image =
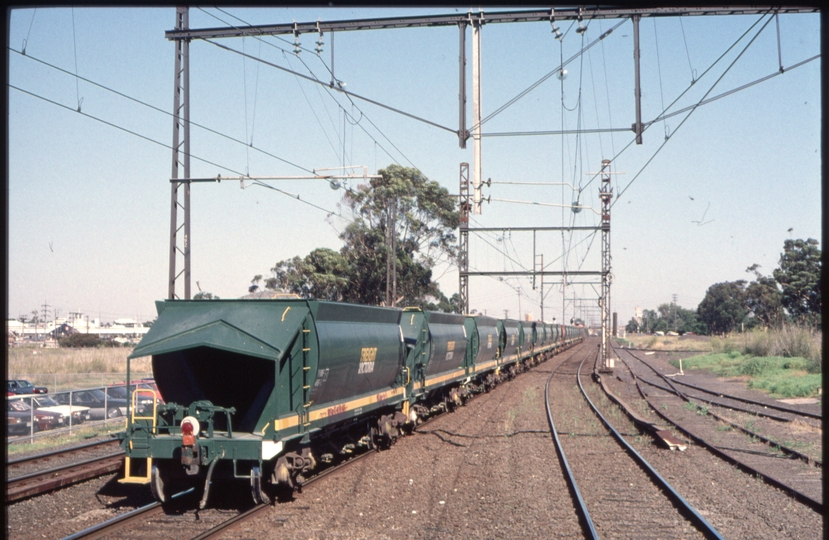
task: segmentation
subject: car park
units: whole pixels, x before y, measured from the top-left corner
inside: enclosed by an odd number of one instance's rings
[[[76,425],[83,422],[89,408],[84,406],[74,405],[60,405],[51,395],[29,395],[20,398],[38,411],[60,414],[64,417],[64,425],[70,425],[69,419],[70,413],[72,416],[71,425]]]
[[[45,387],[32,385],[29,381],[23,380],[7,380],[7,395],[42,394],[48,393],[48,389]]]
[[[34,432],[56,428],[62,425],[64,420],[64,416],[57,413],[42,412],[32,409],[26,402],[21,399],[13,399],[7,401],[7,413],[22,413],[28,416],[30,422],[34,420]]]
[[[159,405],[164,403],[153,381],[139,380],[141,381],[135,381],[130,384],[130,390],[133,394],[137,390],[145,390],[152,391],[155,395],[155,399]],[[123,383],[119,383],[106,387],[106,393],[110,398],[127,399],[127,390]],[[137,397],[139,407],[147,410],[151,410],[153,405],[153,395],[149,392],[140,392]]]
[[[116,418],[120,416],[126,415],[127,407],[127,399],[110,398],[102,389],[90,389],[88,390],[79,390],[71,392],[62,392],[54,395],[55,400],[61,404],[68,405],[89,407],[84,416],[84,420],[99,420],[109,418]]]

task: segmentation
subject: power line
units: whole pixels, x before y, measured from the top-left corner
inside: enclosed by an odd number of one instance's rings
[[[391,111],[452,133],[457,134],[457,131],[447,127],[415,115],[390,106],[371,99],[343,89],[335,86],[336,91],[381,107]],[[326,86],[332,85],[310,76],[305,75],[271,62],[262,59],[258,59],[241,51],[226,46],[209,39],[204,39],[204,41],[220,48],[265,64],[271,67],[290,73],[314,83]]]
[[[693,82],[668,105],[667,110],[673,107],[694,85],[697,82],[708,73],[741,41],[745,38],[754,27],[762,21],[765,14],[759,18],[730,46],[706,69],[700,77]],[[612,157],[610,161],[613,162],[629,148],[635,143],[637,137],[633,137],[621,150]],[[597,173],[585,184],[585,188],[591,184],[600,175]],[[656,151],[658,153],[660,149],[664,146],[664,142]],[[621,192],[616,198],[614,205],[619,199]],[[643,131],[647,128],[643,124]],[[655,121],[661,119],[660,115]],[[637,175],[644,169],[644,166]],[[692,107],[693,109],[700,103]],[[648,124],[649,127],[653,122]]]
[[[469,129],[470,133],[505,110],[528,94],[537,87],[554,75],[559,72],[567,65],[588,50],[597,43],[605,38],[614,30],[626,22],[627,19],[623,19],[609,30],[603,33],[595,40],[587,46],[569,58],[566,62],[562,62],[559,66],[542,77],[523,91],[481,120],[479,124],[474,125]]]
[[[297,57],[313,78],[312,80],[319,82],[325,89],[329,95],[340,107],[345,115],[350,118],[354,119],[353,125],[357,125],[376,145],[380,147],[387,156],[399,165],[399,163],[395,157],[367,131],[360,121],[355,119],[340,105],[338,101],[331,92],[333,88],[332,84],[326,84],[320,81],[308,64],[297,55]],[[390,145],[413,167],[421,174],[424,174],[420,170],[394,143],[354,102],[351,98],[349,92],[342,92],[354,108],[360,112],[361,118],[365,118]],[[254,36],[258,40],[286,54],[291,54],[291,52],[281,48],[272,43],[264,40],[258,36]],[[332,70],[319,55],[316,55],[322,64],[331,76],[333,82],[335,78]],[[237,20],[251,26],[246,21],[230,13],[220,9],[223,12]],[[241,32],[241,29],[232,25],[213,15],[208,13],[209,15],[238,30]],[[286,40],[277,36],[272,36],[289,44],[294,45]],[[296,76],[303,76],[297,73]],[[331,121],[330,114],[328,119]]]
[[[9,87],[36,98],[65,109],[82,115],[87,118],[94,120],[152,143],[171,150],[172,146],[155,140],[146,136],[113,123],[94,116],[71,108],[65,105],[18,87],[9,83]],[[299,196],[271,186],[266,186],[272,189],[312,207],[316,208],[330,215],[336,215],[336,213],[319,206],[303,199]],[[190,153],[191,157],[202,162],[230,172],[242,177],[246,177],[246,174]],[[260,184],[258,181],[254,183]]]
[[[744,48],[731,63],[698,102],[697,106],[702,101],[712,92],[714,88],[725,76],[760,35],[774,17],[771,16]],[[645,169],[668,142],[669,138],[666,138],[654,153],[631,180],[622,190],[617,196],[612,206],[616,203],[622,195],[642,173]],[[674,134],[682,126],[696,109],[695,105],[687,115],[680,122],[674,131]]]
[[[89,79],[75,74],[59,67],[32,56],[13,49],[9,46],[8,50],[68,75],[79,79],[85,82],[124,98],[171,117],[175,117],[172,113],[116,90],[112,88]],[[270,157],[309,173],[313,174],[313,170],[294,163],[257,147],[218,131],[198,123],[190,121],[190,124],[206,131],[224,138],[236,143],[248,146]]]

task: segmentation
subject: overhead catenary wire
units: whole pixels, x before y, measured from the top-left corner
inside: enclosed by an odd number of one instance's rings
[[[81,80],[109,92],[151,109],[167,116],[173,118],[174,114],[168,111],[135,98],[117,90],[84,77],[78,75],[30,55],[23,55],[21,52],[9,47],[8,49],[29,59],[73,77],[77,77]],[[273,158],[286,164],[306,172],[313,174],[313,170],[292,162],[255,146],[250,147],[269,157]],[[247,142],[233,137],[204,125],[191,121],[190,125],[203,129],[208,132],[239,144],[248,145]]]
[[[362,120],[363,116],[379,134],[413,167],[421,174],[424,174],[420,170],[394,143],[354,102],[348,92],[343,92],[346,98],[360,113]],[[399,163],[395,157],[367,131],[360,121],[355,119],[353,124],[358,126],[389,158],[399,165]],[[283,52],[283,54],[291,54],[291,52],[281,48],[272,43],[264,40],[259,36],[254,36],[260,41]],[[333,82],[336,79],[332,70],[319,55],[315,55],[330,74]],[[331,95],[332,83],[318,85],[317,88],[323,86],[335,102],[340,103]],[[215,8],[220,11],[249,26],[248,22],[230,13],[219,8]],[[315,80],[319,80],[304,60],[297,55],[297,57],[303,65],[312,75]],[[240,28],[225,21],[205,11],[211,16],[233,28],[240,30]],[[274,37],[288,44],[293,46],[294,44],[278,36]],[[301,50],[309,50],[300,47]],[[335,132],[338,130],[335,126]],[[331,120],[330,114],[328,119]]]
[[[297,77],[295,77],[296,82],[308,104],[311,111],[320,126],[325,137],[337,157],[339,157],[336,148],[331,141],[326,130],[323,126],[317,115],[315,110]],[[252,37],[257,40],[260,46],[260,51],[263,43],[281,52],[283,56],[290,65],[289,55],[294,53],[278,46],[265,40],[260,35],[253,35]],[[227,26],[241,31],[243,29],[231,23],[202,8],[197,8],[202,12],[211,17],[219,21]],[[216,10],[249,26],[249,23],[221,8],[215,7]],[[337,128],[328,112],[327,108],[324,109],[338,138],[339,134]],[[290,45],[292,44],[283,38],[276,36],[272,36]],[[244,48],[244,35],[243,37],[243,50]],[[257,63],[257,68],[262,64]],[[303,63],[307,69],[307,64]]]
[[[590,48],[603,39],[624,23],[628,19],[623,19],[609,30],[603,33],[594,41],[571,57],[566,62],[562,62],[559,66],[542,77],[526,89],[485,117],[477,124],[473,126],[469,129],[470,133],[505,110],[524,97],[541,84],[557,73],[567,65],[585,52]]]
[[[366,97],[344,89],[337,87],[336,91],[367,102],[396,113],[452,133],[457,133],[457,130],[441,125],[437,123]],[[221,44],[215,41],[208,39],[203,39],[203,41],[230,52],[244,56],[263,63],[271,67],[290,73],[314,83],[330,87],[330,83],[322,81],[316,78],[302,74],[280,65],[261,59],[257,59],[239,50]]]
[[[657,59],[657,68],[660,91],[661,105],[663,111],[665,110],[664,101],[664,93],[662,80],[661,63],[659,51],[658,33],[656,23],[656,17],[653,20],[656,55]],[[669,137],[667,124],[663,118],[663,124],[665,140]]]
[[[330,138],[327,130],[323,126],[315,109],[312,105],[300,81],[297,77],[293,77],[295,81],[313,114],[322,131],[325,138],[334,153],[335,156],[339,156],[337,150]],[[329,121],[333,122],[326,107],[325,110],[326,114],[328,117]],[[335,126],[335,131],[339,141],[339,136]],[[283,51],[283,55],[290,54]]]
[[[679,21],[687,58],[690,72],[691,76],[691,85],[696,81],[695,71],[692,64],[685,34],[683,22],[683,17],[678,17]]]
[[[738,43],[744,39],[755,26],[760,23],[765,15],[763,15],[747,28],[745,32],[738,38],[706,69],[697,81],[698,81],[714,68]],[[614,163],[625,151],[635,143],[636,138],[632,137],[624,147],[609,160]],[[692,83],[669,104],[666,110],[671,109],[696,83]],[[595,173],[583,187],[588,187],[594,180],[600,176],[600,173]],[[695,105],[690,107],[690,109],[695,108],[701,104],[700,101]],[[643,131],[647,129],[651,124],[643,125]],[[654,121],[660,120],[662,116],[669,117],[663,114]],[[620,199],[618,194],[614,203]]]
[[[32,16],[30,23],[29,29],[28,29],[26,37],[23,41],[22,46],[22,52],[25,56],[26,50],[31,33],[35,16],[37,12],[37,7],[35,7],[33,11]]]
[[[116,124],[81,111],[76,111],[69,107],[63,104],[11,84],[8,87],[16,90],[64,109],[78,113],[85,117],[96,121],[170,150],[172,150],[172,146]],[[269,186],[269,188],[279,192],[291,198],[322,211],[330,215],[337,215],[336,213],[303,199],[298,194],[293,194],[275,187]],[[243,177],[247,176],[246,174],[194,154],[190,154],[191,158]]]
[[[680,122],[674,131],[675,132],[687,121],[696,109],[699,104],[711,93],[716,86],[725,76],[748,49],[761,34],[771,21],[773,17],[770,17],[749,42],[725,70],[698,102],[697,106],[693,106],[686,116]],[[617,196],[611,207],[616,204],[620,198],[642,173],[653,160],[656,156],[667,143],[669,139],[665,139],[662,143],[631,180],[621,191]],[[766,15],[763,15],[758,21],[762,19]]]
[[[288,71],[294,74],[295,79],[302,78],[317,83],[318,92],[321,86],[325,89],[334,102],[338,104],[339,109],[343,115],[343,137],[338,139],[343,148],[343,163],[345,163],[346,132],[345,125],[346,121],[352,125],[357,125],[375,143],[375,149],[378,145],[394,162],[399,164],[395,158],[370,134],[362,124],[361,121],[364,117],[378,133],[385,138],[392,147],[419,173],[424,176],[423,172],[405,155],[383,131],[379,129],[369,117],[358,107],[352,98],[352,96],[368,101],[372,102],[372,101],[357,95],[350,92],[346,92],[339,84],[335,89],[333,82],[337,79],[334,76],[332,69],[327,66],[321,56],[318,53],[316,56],[331,75],[331,83],[325,84],[316,75],[309,65],[297,54],[295,55],[311,75],[309,77],[299,73],[294,70],[292,65],[290,71],[273,64],[269,64],[284,71]],[[352,108],[358,110],[360,114],[360,120],[356,119],[353,115],[348,112],[345,108],[332,94],[332,90],[342,93],[351,104]],[[257,36],[256,39],[269,45],[272,46],[281,51],[290,65],[290,60],[287,60],[289,52],[268,42]],[[247,22],[242,19],[223,10],[219,10],[224,13],[243,23],[248,24]],[[253,59],[267,65],[270,63],[260,60],[262,59]],[[354,136],[351,137],[352,149],[353,153]],[[339,152],[331,146],[336,156]],[[251,58],[249,54],[247,58]],[[327,114],[327,106],[325,109]],[[336,127],[334,132],[337,132]],[[331,144],[330,139],[328,144]],[[331,118],[329,114],[329,121]],[[217,17],[217,19],[222,20]]]

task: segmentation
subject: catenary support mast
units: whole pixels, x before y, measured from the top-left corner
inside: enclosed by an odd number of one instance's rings
[[[601,348],[602,370],[612,370],[614,366],[613,358],[609,357],[608,344],[609,332],[610,296],[610,288],[612,276],[611,271],[610,222],[610,213],[613,190],[610,184],[611,175],[610,170],[610,160],[604,158],[602,162],[600,196],[602,208],[601,213],[602,245],[602,293],[599,300],[601,311]]]
[[[176,283],[183,274],[184,299],[190,299],[190,180],[190,138],[189,105],[189,37],[175,38],[175,58],[172,155],[171,186],[171,210],[168,299],[174,299],[179,297],[176,291]],[[176,12],[176,29],[182,31],[187,30],[189,25],[189,7],[177,7]],[[183,256],[183,270],[176,273],[178,254]],[[180,167],[183,167],[183,181],[177,181]],[[183,219],[179,225],[178,208],[183,209]],[[183,190],[183,205],[179,203],[179,193]]]

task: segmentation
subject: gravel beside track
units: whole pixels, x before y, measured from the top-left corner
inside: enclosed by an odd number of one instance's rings
[[[293,502],[276,505],[269,514],[224,533],[221,538],[259,538],[268,536],[287,539],[356,538],[375,539],[396,538],[578,538],[582,536],[581,528],[552,443],[543,405],[544,388],[550,365],[571,354],[571,350],[470,401],[467,405],[424,426],[423,431],[399,440],[390,451],[384,451],[309,486]]]
[[[788,458],[768,445],[715,420],[706,414],[705,409],[695,409],[679,397],[648,385],[641,385],[643,390],[655,406],[674,423],[696,436],[712,444],[732,458],[753,468],[821,503],[823,499],[822,494],[822,468],[809,465],[801,461]],[[627,358],[627,364],[640,377],[646,380],[655,380],[656,376],[638,361]],[[620,366],[616,371],[624,370],[624,366]]]
[[[611,391],[622,399],[640,416],[670,429],[673,435],[687,444],[689,448],[684,452],[667,450],[647,435],[628,437],[629,442],[653,464],[689,502],[727,538],[821,538],[823,523],[822,516],[785,493],[717,458],[705,449],[693,443],[655,414],[641,397],[625,367],[617,365],[613,376],[604,375],[603,379]],[[707,433],[718,446],[727,446],[729,441],[735,444],[752,444],[749,438],[732,430],[724,430],[719,422],[714,422],[682,407],[682,401],[654,391],[651,397],[663,413],[670,413],[670,417],[685,427],[689,423],[695,426],[706,423],[711,424]],[[628,433],[638,432],[632,422],[594,386],[588,392],[598,400],[593,402],[614,417],[621,431]],[[775,466],[781,462],[820,478],[823,469],[810,467],[801,461],[774,458]],[[653,362],[667,373],[676,368],[657,358]],[[758,451],[770,453],[769,446],[760,444]],[[738,452],[740,458],[750,454]]]
[[[120,473],[91,480],[64,488],[51,493],[23,500],[6,506],[6,537],[12,539],[60,539],[80,531],[100,522],[152,502],[152,497],[149,490],[138,490],[117,483]]]

